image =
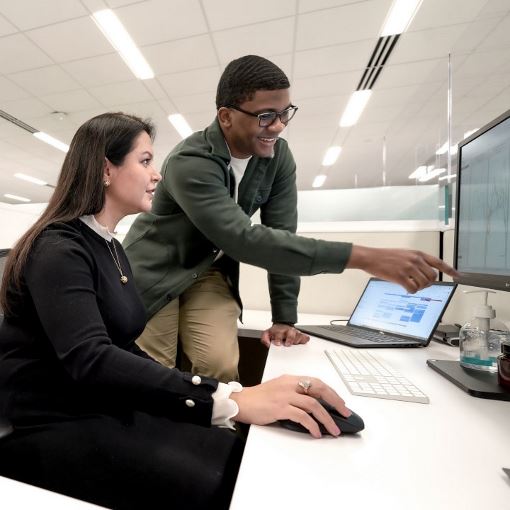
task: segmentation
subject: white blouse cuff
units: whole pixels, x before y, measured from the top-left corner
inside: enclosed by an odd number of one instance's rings
[[[224,428],[234,429],[234,421],[231,419],[238,414],[239,408],[236,402],[228,397],[234,392],[239,392],[243,390],[242,384],[232,381],[227,384],[223,383],[219,383],[216,391],[212,395],[213,401],[212,419],[210,424]]]

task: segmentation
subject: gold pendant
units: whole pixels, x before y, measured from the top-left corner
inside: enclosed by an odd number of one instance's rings
[[[120,278],[120,280],[122,284],[126,284],[128,282],[128,278],[124,275],[123,274]]]

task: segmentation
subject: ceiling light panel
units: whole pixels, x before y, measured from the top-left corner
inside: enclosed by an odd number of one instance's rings
[[[40,179],[21,173],[15,173],[14,176],[15,177],[22,180],[41,186],[46,186],[47,184],[46,182]]]
[[[381,32],[381,37],[403,33],[407,29],[419,8],[423,0],[394,0],[386,19]]]
[[[340,120],[340,127],[348,127],[356,124],[360,117],[364,109],[370,98],[372,91],[370,90],[359,90],[361,91],[356,91],[352,94]]]
[[[136,77],[143,80],[154,78],[154,73],[150,66],[140,51],[123,25],[113,11],[109,9],[104,9],[93,13],[92,17],[104,35],[117,51]]]
[[[322,164],[324,166],[330,166],[334,164],[337,160],[341,152],[342,148],[339,146],[331,146],[326,152],[326,153],[323,159]]]
[[[46,143],[64,152],[68,152],[69,146],[66,144],[46,133],[39,131],[33,133],[33,136]]]
[[[193,131],[189,125],[184,117],[180,114],[172,114],[168,116],[168,119],[183,139],[187,137],[193,133]]]

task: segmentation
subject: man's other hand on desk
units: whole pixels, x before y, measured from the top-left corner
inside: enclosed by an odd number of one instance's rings
[[[436,257],[417,250],[372,248],[361,246],[353,246],[346,268],[361,269],[379,278],[402,285],[408,292],[413,293],[426,287],[436,280],[438,270],[454,278],[460,276],[455,269]]]
[[[321,398],[335,407],[340,414],[348,418],[352,413],[345,405],[344,400],[329,386],[317,378],[288,375],[284,375],[252,387],[244,387],[242,391],[231,394],[230,398],[236,401],[240,410],[233,419],[239,422],[260,425],[265,425],[281,420],[291,420],[304,426],[314,438],[321,438],[321,433],[317,422],[321,422],[331,435],[338,436],[341,432],[330,415],[316,399]],[[306,390],[303,388],[306,381]]]
[[[301,332],[292,326],[291,325],[274,323],[272,327],[264,331],[261,337],[261,341],[265,346],[269,348],[271,342],[278,346],[282,345],[287,346],[298,344],[304,344],[308,342],[310,338],[309,336]]]

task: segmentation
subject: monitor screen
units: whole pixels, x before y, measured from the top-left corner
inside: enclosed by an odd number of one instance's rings
[[[454,265],[461,275],[457,281],[464,284],[501,290],[510,291],[510,110],[459,144],[457,175],[457,194]]]

